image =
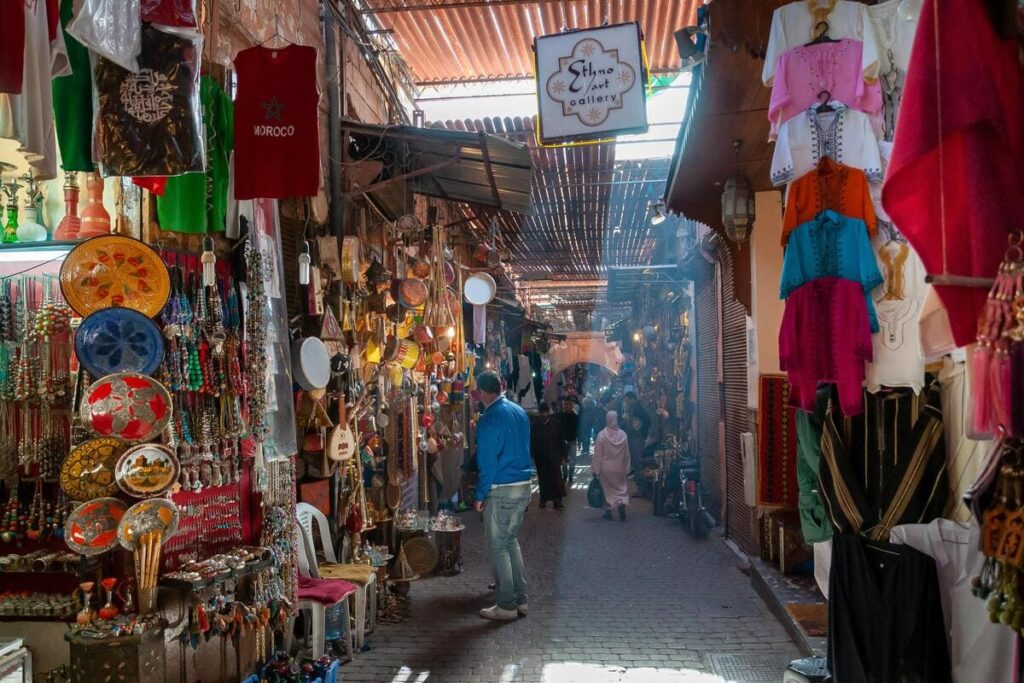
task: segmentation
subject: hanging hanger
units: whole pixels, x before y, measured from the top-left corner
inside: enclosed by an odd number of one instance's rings
[[[830,90],[823,90],[818,93],[818,103],[815,107],[816,113],[827,113],[834,112],[835,108],[830,103],[832,98]]]
[[[899,552],[883,548],[875,544],[873,540],[865,538],[864,543],[865,548],[875,551],[895,556],[900,556]]]
[[[828,36],[829,24],[828,22],[823,20],[818,22],[815,26],[815,31],[816,37],[804,46],[809,46],[827,43],[835,43],[839,41]]]
[[[280,39],[284,44],[282,48],[294,44],[285,38],[280,31],[281,26],[280,21],[280,11],[278,7],[275,7],[274,22],[274,32],[265,39],[257,44],[259,46],[265,46],[276,38]]]

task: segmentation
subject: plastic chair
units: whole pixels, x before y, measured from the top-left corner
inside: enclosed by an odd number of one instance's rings
[[[307,503],[296,503],[296,515],[300,525],[308,534],[311,541],[311,547],[316,547],[313,542],[315,525],[318,529],[326,563],[317,567],[314,576],[321,579],[320,569],[330,566],[361,566],[347,563],[340,563],[335,553],[326,516],[317,508]],[[367,630],[367,609],[368,603],[370,615],[369,632],[375,631],[377,608],[376,573],[369,575],[365,583],[347,577],[343,579],[355,583],[357,590],[355,597],[355,646],[358,650],[363,647]],[[329,576],[325,576],[326,580],[336,580]]]
[[[312,575],[316,568],[312,537],[300,524],[298,528],[299,535],[298,552],[299,585],[297,592],[297,606],[299,610],[310,610],[310,634],[312,659],[318,659],[325,654],[326,608],[341,605],[347,614],[350,605],[349,598],[358,591],[354,584],[342,581],[321,579]],[[345,623],[344,640],[345,652],[348,659],[354,659],[353,632],[346,618]],[[290,652],[293,636],[293,627],[287,629],[286,650]]]

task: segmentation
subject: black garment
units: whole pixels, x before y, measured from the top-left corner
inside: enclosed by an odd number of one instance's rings
[[[580,427],[580,418],[575,411],[562,411],[557,415],[562,427],[562,436],[568,442],[576,441],[579,437]]]
[[[97,58],[94,74],[98,101],[97,130],[101,151],[100,157],[104,175],[135,176],[162,176],[204,171],[203,134],[198,76],[195,70],[199,62],[195,44],[184,37],[164,32],[145,24],[141,32],[142,50],[138,60],[140,69],[134,73],[102,57]]]
[[[840,533],[860,533],[876,540],[887,540],[892,526],[909,523],[926,523],[941,516],[946,506],[948,489],[939,384],[931,376],[924,389],[916,396],[911,389],[899,389],[888,393],[864,394],[865,412],[860,415],[845,419],[841,414],[837,397],[833,395],[823,424],[822,459],[819,471],[820,491],[833,527]]]
[[[553,416],[535,418],[531,427],[531,451],[537,472],[540,502],[557,501],[565,496],[565,486],[562,467],[563,461],[566,457],[565,442],[560,421]]]
[[[829,593],[828,664],[834,683],[947,683],[952,680],[937,575],[933,559],[907,546],[871,541],[852,534],[837,534],[833,538]]]
[[[647,413],[637,402],[631,408],[627,409],[624,403],[620,418],[621,427],[627,434],[632,473],[640,495],[645,495],[647,487],[643,475],[643,460],[646,441],[650,427],[650,419]]]

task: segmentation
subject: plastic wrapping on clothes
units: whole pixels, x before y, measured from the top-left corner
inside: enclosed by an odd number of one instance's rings
[[[141,29],[140,0],[82,0],[74,17],[65,30],[98,55],[113,62],[130,71],[138,71],[138,60],[141,50]]]
[[[103,57],[95,58],[94,81],[97,107],[94,155],[100,161],[103,175],[132,176],[167,176],[206,171],[206,162],[199,80],[202,47],[200,38],[162,31],[147,24],[142,30],[142,51],[139,57],[139,71],[132,72]]]

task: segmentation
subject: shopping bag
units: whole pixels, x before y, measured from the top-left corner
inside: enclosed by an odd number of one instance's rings
[[[602,487],[598,478],[597,477],[593,477],[588,488],[587,494],[587,498],[589,506],[595,508],[603,508],[605,504],[605,499]]]

